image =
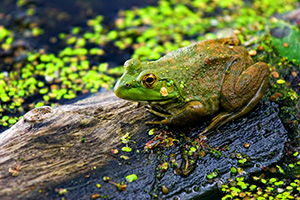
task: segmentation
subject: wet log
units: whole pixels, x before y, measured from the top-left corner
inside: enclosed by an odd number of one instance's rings
[[[145,125],[144,121],[157,120],[155,116],[146,112],[143,106],[138,107],[135,103],[118,99],[112,92],[107,92],[86,99],[73,104],[56,107],[45,107],[37,108],[29,112],[11,128],[0,134],[0,199],[59,199],[63,196],[67,199],[87,199],[99,197],[113,199],[149,199],[155,197],[167,199],[178,197],[182,199],[189,199],[197,197],[210,199],[219,195],[217,191],[217,185],[231,177],[230,168],[238,165],[238,159],[230,157],[235,151],[248,156],[247,165],[243,167],[245,176],[260,171],[262,167],[277,163],[284,155],[284,144],[287,139],[287,133],[278,116],[278,112],[275,104],[265,100],[258,104],[255,109],[247,115],[225,125],[207,138],[206,143],[213,147],[223,148],[222,157],[215,157],[209,154],[198,160],[195,170],[187,177],[176,175],[170,164],[166,172],[159,175],[156,169],[161,162],[168,161],[171,153],[176,155],[179,164],[182,160],[182,147],[176,143],[172,146],[162,150],[153,149],[146,151],[144,147],[155,136],[148,136],[148,130],[156,126]],[[198,126],[168,129],[168,131],[183,133],[192,138],[197,137],[197,133],[204,129],[206,125],[202,123]],[[132,152],[125,152],[121,150],[126,144],[122,143],[121,138],[127,133],[131,136],[128,146],[132,148]],[[218,170],[218,177],[211,180],[207,180],[207,174],[216,169]],[[121,191],[111,182],[124,183],[127,187],[125,191]],[[124,178],[131,174],[136,174],[138,179],[130,183]],[[104,182],[103,176],[110,177],[111,183]],[[162,186],[167,187],[169,192],[162,192]],[[111,149],[118,149],[119,153],[113,153]],[[250,147],[244,147],[247,142]]]

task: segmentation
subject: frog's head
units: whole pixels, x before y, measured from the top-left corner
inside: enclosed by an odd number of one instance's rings
[[[117,82],[114,89],[115,94],[120,98],[128,100],[139,101],[163,101],[171,99],[178,98],[180,94],[172,78],[168,78],[162,75],[161,71],[158,72],[159,68],[153,66],[153,62],[145,62],[141,63],[138,59],[132,58],[134,59],[127,60],[124,65],[125,72],[122,76]]]

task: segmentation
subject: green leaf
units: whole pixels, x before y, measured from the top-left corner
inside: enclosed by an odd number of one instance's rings
[[[115,40],[117,38],[118,34],[118,32],[113,30],[114,31],[110,31],[107,35],[107,37],[111,40]]]
[[[15,124],[17,121],[18,120],[12,118],[7,121],[11,124]]]
[[[237,169],[235,167],[231,167],[231,172],[233,173],[237,173]]]
[[[296,64],[300,64],[300,59],[299,55],[300,49],[300,31],[294,26],[281,22],[276,22],[278,23],[273,24],[273,28],[270,30],[272,42],[280,54],[281,56],[286,57],[289,61],[293,61]]]
[[[277,82],[279,84],[284,84],[285,82],[286,81],[282,79],[278,79]]]
[[[149,129],[148,135],[150,135],[150,136],[154,134],[155,129],[151,129],[150,131]]]
[[[133,174],[126,176],[126,180],[131,183],[132,182],[136,180],[138,179],[136,178],[138,178],[136,174]]]
[[[131,152],[133,150],[129,147],[124,147],[123,146],[122,151],[128,152]]]
[[[278,169],[280,173],[285,174],[284,170],[278,165],[275,166],[278,168]]]

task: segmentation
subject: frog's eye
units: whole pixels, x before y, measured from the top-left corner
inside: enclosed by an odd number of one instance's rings
[[[150,89],[154,87],[157,81],[157,78],[155,74],[145,74],[142,80],[143,87],[144,85],[145,87]]]

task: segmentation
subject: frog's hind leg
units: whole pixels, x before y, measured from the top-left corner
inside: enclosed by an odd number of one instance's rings
[[[232,118],[231,117],[232,113],[227,112],[223,112],[219,114],[215,117],[213,119],[210,125],[202,131],[199,135],[209,135],[207,134],[211,133],[211,131],[216,129],[227,122],[228,121],[230,121],[226,119]]]
[[[231,84],[226,85],[226,80],[224,80],[224,91],[222,87],[222,93],[221,103],[226,111],[221,113],[214,118],[209,126],[205,130],[201,132],[201,135],[209,133],[212,130],[216,129],[226,123],[247,113],[254,108],[256,104],[260,101],[264,93],[268,86],[269,78],[269,69],[265,63],[255,63],[255,64],[246,69],[241,75],[237,77],[237,80],[235,84],[229,83]],[[228,77],[230,81],[234,77]],[[232,87],[229,86],[232,85]]]

